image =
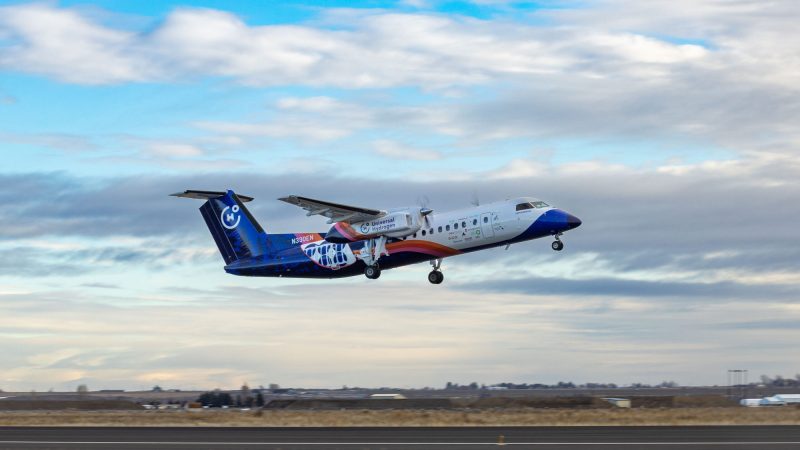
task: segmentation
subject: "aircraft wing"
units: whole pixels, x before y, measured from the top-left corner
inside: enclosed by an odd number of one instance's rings
[[[330,218],[329,223],[338,222],[354,223],[376,219],[386,215],[386,211],[339,204],[326,201],[313,199],[300,196],[290,195],[290,196],[277,199],[285,202],[298,206],[307,211],[307,216],[316,215],[320,215]]]

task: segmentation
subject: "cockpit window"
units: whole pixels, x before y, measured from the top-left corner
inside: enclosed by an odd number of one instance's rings
[[[542,201],[535,201],[532,203],[535,208],[544,208],[549,206],[548,204]]]
[[[516,205],[516,211],[521,211],[529,209],[533,209],[534,207],[532,204],[528,203],[521,203]]]

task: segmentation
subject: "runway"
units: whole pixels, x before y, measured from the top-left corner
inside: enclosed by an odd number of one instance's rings
[[[165,427],[161,428],[83,427],[0,427],[0,449],[72,449],[227,449],[270,449],[293,450],[362,449],[367,450],[422,449],[486,449],[504,446],[542,450],[565,449],[657,449],[661,450],[720,449],[765,449],[769,450],[800,449],[800,426],[725,426],[667,427],[379,427],[357,428],[281,428]]]

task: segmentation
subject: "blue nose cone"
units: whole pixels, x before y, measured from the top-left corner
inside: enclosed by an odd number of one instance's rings
[[[570,230],[576,228],[582,224],[582,221],[575,216],[558,209],[553,209],[548,211],[537,220],[537,224],[549,233],[553,234]]]
[[[576,228],[582,224],[582,222],[580,219],[573,215],[568,213],[565,213],[567,230],[570,230]]]

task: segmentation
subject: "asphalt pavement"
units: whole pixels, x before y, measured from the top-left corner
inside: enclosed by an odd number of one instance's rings
[[[541,450],[568,449],[657,449],[661,450],[720,449],[763,449],[767,450],[800,449],[800,426],[714,426],[680,427],[664,426],[660,427],[416,427],[312,428],[144,427],[0,427],[0,449],[35,449],[39,450],[82,449],[249,449],[313,450],[342,449],[386,450],[405,449],[419,450],[428,449],[485,449],[503,446]]]

